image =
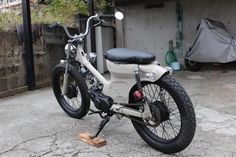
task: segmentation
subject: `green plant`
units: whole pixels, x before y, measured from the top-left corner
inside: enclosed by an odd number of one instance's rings
[[[85,1],[83,0],[52,0],[50,4],[42,10],[42,13],[52,17],[57,20],[64,23],[69,24],[74,21],[73,20],[74,14],[79,12],[85,14],[87,14],[87,5]]]
[[[111,4],[106,0],[94,0],[95,6],[95,11],[99,13],[110,13],[111,11]]]
[[[0,30],[2,31],[10,29],[16,26],[17,24],[22,23],[22,19],[21,15],[20,15],[16,13],[0,13]]]
[[[42,23],[49,24],[55,22],[61,22],[69,26],[74,23],[74,14],[78,13],[82,13],[83,14],[88,15],[88,5],[86,0],[42,0],[38,1],[40,2],[48,5],[40,5],[33,8],[35,9],[31,9],[31,22],[34,23]],[[21,6],[17,8],[11,8],[13,9],[9,12],[5,13],[0,13],[0,31],[7,30],[10,28],[14,28],[17,24],[22,24],[22,11]],[[110,8],[107,1],[105,0],[94,0],[95,7],[95,11],[99,13],[104,12],[108,12],[106,11]]]

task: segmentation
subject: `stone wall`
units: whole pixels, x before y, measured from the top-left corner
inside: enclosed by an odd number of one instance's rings
[[[25,61],[25,54],[23,45],[21,45],[18,39],[16,32],[0,32],[0,98],[2,93],[6,93],[9,91],[14,91],[14,89],[23,88],[27,89],[26,79],[27,77]],[[48,31],[44,25],[42,35],[36,42],[33,46],[34,50],[34,56],[36,79],[36,83],[38,87],[44,85],[50,84],[51,80],[51,74],[54,66],[59,63],[60,59],[65,59],[64,51],[64,47],[66,43],[66,37],[62,29],[58,29],[54,31]]]
[[[0,32],[0,92],[19,87],[26,86],[26,74],[24,60],[23,51],[23,47],[19,45],[18,39],[17,38],[17,34],[14,32]]]

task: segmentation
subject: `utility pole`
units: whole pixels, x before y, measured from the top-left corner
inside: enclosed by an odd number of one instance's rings
[[[27,80],[28,90],[35,90],[36,88],[35,74],[34,65],[34,56],[33,49],[32,36],[31,21],[30,8],[30,4],[29,0],[22,0],[22,7],[23,15],[24,39],[24,49],[26,53],[26,62],[27,76]]]
[[[90,30],[91,45],[91,50],[92,52],[96,52],[96,48],[95,35],[95,28],[93,27],[91,27]],[[89,16],[95,15],[94,14],[94,1],[93,0],[89,0],[88,3],[89,7],[88,5],[89,11]],[[93,20],[92,23],[93,25]]]

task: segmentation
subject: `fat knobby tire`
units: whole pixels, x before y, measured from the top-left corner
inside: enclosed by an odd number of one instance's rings
[[[179,152],[185,149],[191,142],[193,138],[195,133],[196,123],[195,112],[191,101],[188,95],[182,86],[169,76],[165,75],[155,83],[162,88],[164,88],[171,95],[178,107],[180,113],[181,119],[181,126],[180,131],[176,138],[170,141],[163,141],[152,138],[145,129],[146,126],[140,123],[133,121],[132,122],[135,128],[138,133],[142,138],[145,141],[152,147],[157,150],[167,154],[170,154]]]
[[[63,96],[61,94],[60,80],[60,76],[64,74],[65,70],[65,65],[63,64],[59,64],[54,68],[52,78],[52,85],[54,93],[55,96],[62,109],[71,117],[78,119],[80,119],[84,117],[88,112],[90,107],[90,100],[87,95],[87,91],[88,89],[87,85],[85,81],[81,76],[77,70],[71,65],[69,65],[68,72],[69,76],[74,78],[73,79],[77,82],[76,83],[79,88],[81,95],[81,105],[78,110],[72,110],[69,108],[67,103]]]

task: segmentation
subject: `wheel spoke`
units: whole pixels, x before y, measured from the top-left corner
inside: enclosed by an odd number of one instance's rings
[[[167,107],[169,108],[170,101],[171,97],[169,93],[168,96],[169,94],[168,99],[165,99],[165,105],[167,102]],[[165,92],[166,94],[166,91]]]
[[[168,139],[166,140],[172,139],[171,135],[167,132],[165,127],[165,123],[163,123],[159,126],[161,126],[163,133],[162,131],[162,135],[164,135],[164,139]]]
[[[152,100],[154,99],[155,101],[155,98],[148,93],[144,91],[143,92],[149,96]],[[145,94],[145,96],[146,96],[146,95]],[[150,100],[149,99],[149,101],[150,101]],[[152,101],[151,100],[151,102],[152,102]]]
[[[172,97],[168,92],[168,91],[162,88],[156,84],[147,84],[142,87],[143,93],[146,98],[152,103],[157,103],[158,106],[160,103],[161,103],[166,106],[167,111],[168,109],[169,115],[169,119],[165,121],[164,121],[157,127],[151,127],[149,126],[147,127],[151,134],[160,138],[164,140],[171,140],[178,136],[181,126],[181,119],[179,109],[175,101]],[[161,113],[161,108],[158,107],[159,109]]]
[[[177,136],[179,131],[180,130],[176,131],[175,129],[176,129],[172,124],[170,120],[167,120],[169,121],[165,121],[171,126],[174,136]]]
[[[179,112],[175,112],[173,113],[174,112],[170,113],[170,116],[173,116],[179,114]]]
[[[143,93],[146,98],[148,94],[146,91],[146,86],[143,88],[142,89]],[[149,96],[150,96],[150,95],[149,94]]]
[[[162,138],[166,138],[163,136],[164,134],[164,130],[162,124],[159,126],[162,128]]]
[[[155,102],[153,101],[156,100],[156,98],[152,95],[151,94],[151,87],[150,86],[152,85],[148,85],[148,89],[147,87],[149,95],[151,96],[152,100],[151,102]]]
[[[179,108],[177,107],[173,109],[172,108],[168,108],[170,109],[170,113],[174,113],[172,112],[174,111]]]
[[[80,103],[78,99],[76,98],[72,98],[73,106],[74,104],[75,109],[79,109],[78,108],[80,105]]]
[[[78,105],[80,106],[81,102],[82,101],[78,99],[78,97],[75,98],[75,99]]]
[[[153,86],[152,85],[150,85],[151,86],[151,90],[152,90],[153,96],[155,98],[155,100],[158,100],[158,97],[156,96],[156,94],[155,94],[155,89],[153,90]],[[156,88],[154,87],[154,88]]]
[[[78,85],[77,87],[77,83],[75,79],[70,75],[69,74],[68,83],[68,89],[70,85],[71,86],[73,87],[71,88],[77,88],[72,90],[76,90],[71,92],[76,92],[76,96],[75,96],[71,98],[67,97],[67,95],[63,95],[64,100],[65,100],[68,107],[70,109],[76,111],[74,110],[78,110],[81,105],[81,95]],[[60,78],[60,81],[59,81],[61,89],[62,91],[63,85],[63,78],[64,80],[63,73]]]
[[[179,116],[173,115],[175,116],[170,115],[179,121],[181,121],[181,117],[178,115]]]
[[[158,100],[158,87],[160,86],[155,85],[154,86],[156,89],[154,93],[154,95],[156,95],[157,96],[157,100]]]
[[[164,121],[164,129],[167,135],[167,137],[171,137],[168,139],[172,139],[172,137],[168,132],[168,130],[167,132],[165,125],[166,127],[166,123]]]

